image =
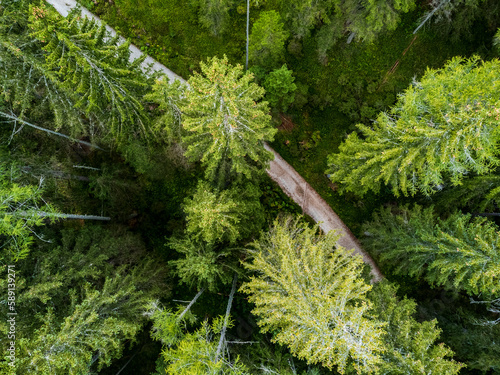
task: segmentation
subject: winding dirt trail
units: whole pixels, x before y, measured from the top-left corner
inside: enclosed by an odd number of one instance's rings
[[[383,277],[382,273],[372,258],[364,251],[356,238],[333,210],[307,182],[275,151],[265,142],[265,148],[273,153],[275,158],[270,164],[270,168],[267,171],[268,175],[279,185],[284,192],[302,208],[303,212],[311,217],[316,222],[320,222],[320,227],[325,233],[334,230],[341,234],[339,244],[347,249],[354,249],[354,252],[362,256],[364,262],[371,267],[372,282],[380,281]],[[178,80],[185,83],[187,81],[176,74],[150,56],[148,56],[144,62],[143,67],[152,64],[154,70],[160,70],[168,76],[171,81]],[[46,0],[46,2],[52,5],[61,15],[66,16],[71,9],[75,8],[77,4],[75,0]],[[135,59],[141,56],[142,52],[135,45],[130,45],[131,55],[131,59]],[[86,9],[82,7],[82,14],[100,21],[98,17],[94,15]],[[117,33],[111,27],[107,26],[108,31],[114,36]]]

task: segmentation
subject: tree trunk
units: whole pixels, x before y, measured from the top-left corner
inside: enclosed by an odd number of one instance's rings
[[[1,115],[14,121],[18,121],[23,124],[48,133],[59,136],[84,145],[104,151],[105,150],[91,143],[79,140],[57,132],[38,126],[30,123],[19,118],[15,116],[10,115],[4,112],[0,112],[0,116]]]
[[[229,314],[231,309],[233,298],[236,290],[237,274],[235,273],[233,280],[232,288],[230,293],[227,307],[223,326],[216,354],[215,362],[218,362],[219,358],[223,345],[225,339],[225,335],[229,318]]]
[[[246,57],[245,70],[248,70],[248,66],[249,48],[249,11],[250,5],[249,1],[251,0],[247,0],[247,11],[246,30]]]

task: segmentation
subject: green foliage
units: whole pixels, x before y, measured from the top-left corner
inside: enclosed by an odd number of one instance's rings
[[[385,281],[376,284],[367,296],[373,301],[372,313],[381,321],[387,322],[386,328],[387,332],[384,338],[386,350],[383,355],[383,361],[379,368],[380,374],[448,374],[446,375],[457,374],[464,365],[447,358],[453,356],[453,352],[442,344],[435,344],[441,331],[437,326],[437,320],[417,322],[414,317],[416,310],[416,303],[406,298],[399,300],[396,295],[397,287]]]
[[[450,207],[465,207],[482,212],[486,210],[489,212],[496,211],[496,207],[500,207],[500,176],[492,174],[484,176],[477,176],[466,179],[459,185],[443,191],[437,194],[436,201],[444,211],[448,211]]]
[[[63,230],[60,247],[53,244],[33,250],[30,258],[18,263],[16,271],[16,339],[19,351],[16,360],[16,370],[20,373],[55,374],[86,374],[109,365],[112,360],[120,357],[127,341],[132,342],[145,323],[143,315],[146,304],[166,290],[161,281],[163,270],[159,262],[144,257],[144,246],[138,238],[115,226],[110,232],[96,226],[75,230]]]
[[[54,12],[49,11],[43,7],[30,6],[29,26],[32,30],[30,35],[41,41],[45,59],[43,68],[48,78],[71,97],[76,108],[97,121],[104,136],[109,135],[115,138],[127,137],[133,134],[146,133],[148,129],[148,120],[140,99],[149,90],[149,78],[141,70],[139,66],[144,60],[146,55],[130,63],[129,43],[118,45],[118,37],[110,38],[106,31],[105,26],[87,18],[82,19],[74,13],[65,18]],[[93,137],[98,130],[92,130],[91,134]]]
[[[274,332],[273,341],[289,347],[292,354],[312,364],[319,363],[330,369],[336,365],[339,372],[343,373],[348,363],[352,361],[358,371],[373,372],[380,361],[379,354],[384,350],[380,339],[383,333],[382,324],[367,317],[370,306],[365,294],[371,288],[361,279],[362,261],[360,257],[355,257],[337,244],[338,236],[333,231],[325,235],[318,233],[318,225],[312,228],[300,222],[300,218],[289,217],[276,220],[273,227],[260,240],[253,243],[248,253],[253,259],[252,263],[244,263],[246,268],[257,273],[251,277],[251,281],[244,284],[241,290],[249,295],[249,301],[257,305],[252,312],[260,318],[258,323],[263,332]]]
[[[216,57],[208,60],[208,64],[200,63],[202,74],[197,73],[189,79],[190,90],[186,90],[186,102],[180,106],[184,115],[183,127],[188,134],[182,138],[187,147],[186,156],[191,160],[200,160],[205,170],[205,174],[208,179],[215,180],[219,177],[225,163],[229,163],[231,172],[244,175],[248,178],[263,173],[268,162],[272,158],[272,154],[264,149],[262,142],[268,140],[272,140],[276,131],[271,125],[267,102],[257,102],[264,94],[264,90],[252,82],[252,75],[243,72],[242,67],[238,65],[234,67],[228,63],[227,57],[220,59]]]
[[[200,23],[208,29],[209,29],[212,34],[216,36],[223,32],[227,26],[229,15],[229,10],[233,7],[234,0],[199,0],[200,6],[199,15],[200,13]]]
[[[500,62],[496,60],[482,63],[478,57],[468,59],[454,58],[440,70],[428,70],[422,79],[406,90],[389,113],[380,113],[373,127],[358,125],[365,139],[352,132],[339,148],[340,153],[332,155],[328,159],[333,181],[342,183],[341,189],[362,194],[369,190],[379,191],[382,183],[391,185],[394,195],[419,193],[430,194],[441,188],[449,180],[453,186],[460,184],[464,174],[471,173],[486,174],[499,163],[496,153],[498,137],[497,124],[500,113],[500,93],[499,76]]]
[[[298,87],[293,83],[295,79],[292,75],[292,71],[287,69],[286,65],[283,65],[282,67],[271,72],[267,75],[263,83],[263,86],[266,91],[266,99],[271,106],[280,110],[286,112],[288,108],[295,100],[295,91]]]
[[[299,39],[309,35],[311,29],[319,25],[323,25],[320,29],[318,36],[318,51],[321,57],[325,56],[327,52],[343,34],[350,34],[349,40],[355,40],[372,42],[381,33],[388,30],[394,30],[400,21],[400,15],[409,11],[415,7],[415,0],[382,0],[374,1],[352,0],[343,1],[337,0],[332,0],[317,2],[310,0],[305,1],[294,0],[290,1],[280,1],[282,10],[290,24],[290,28]]]
[[[258,200],[260,193],[257,188],[250,184],[248,184],[242,188],[233,188],[229,190],[216,191],[207,182],[201,181],[198,186],[192,198],[187,198],[184,203],[184,211],[186,214],[187,225],[186,232],[194,238],[208,243],[221,242],[228,242],[233,244],[239,239],[246,236],[254,231],[257,231],[262,224],[262,208]]]
[[[500,275],[499,230],[496,225],[485,218],[471,218],[471,214],[454,213],[445,219],[439,219],[432,208],[424,208],[416,205],[411,209],[402,206],[397,214],[392,214],[390,208],[381,209],[379,214],[374,215],[374,221],[363,226],[367,236],[363,243],[380,256],[381,261],[390,263],[398,274],[423,277],[432,285],[441,285],[458,290],[463,290],[470,295],[481,295],[485,298],[499,295]]]
[[[182,102],[186,86],[178,80],[170,83],[168,77],[164,76],[162,80],[157,80],[152,87],[152,92],[144,97],[145,100],[158,104],[158,115],[155,119],[155,127],[157,131],[164,131],[167,139],[171,142],[180,142],[182,136],[181,113],[180,106]]]
[[[186,333],[175,348],[167,348],[162,352],[165,361],[169,364],[166,368],[166,373],[170,375],[244,375],[248,374],[245,367],[241,363],[237,357],[232,363],[224,357],[217,359],[216,353],[220,334],[224,321],[224,317],[218,317],[210,324],[206,321],[203,322],[201,327],[192,333]],[[231,322],[228,327],[232,326]]]
[[[252,27],[252,31],[250,36],[249,51],[249,59],[251,63],[260,66],[269,70],[275,67],[283,61],[285,50],[285,43],[288,38],[289,34],[285,29],[278,12],[272,10],[260,13],[259,17]]]
[[[8,171],[8,165],[0,165],[0,215],[2,216],[0,220],[0,237],[2,244],[1,248],[3,253],[0,258],[5,262],[11,260],[16,261],[26,258],[35,239],[36,234],[34,228],[44,225],[45,217],[39,214],[42,212],[49,216],[56,211],[42,199],[42,180],[39,186],[29,185],[19,185],[12,181],[13,174],[20,173],[14,169]]]
[[[232,279],[232,270],[234,261],[229,258],[232,253],[230,248],[221,248],[212,243],[207,243],[195,240],[188,236],[182,238],[170,238],[167,245],[182,255],[181,259],[170,261],[169,265],[173,267],[173,273],[179,276],[181,283],[198,289],[205,288],[213,292],[217,291],[219,283],[226,284],[230,283]]]

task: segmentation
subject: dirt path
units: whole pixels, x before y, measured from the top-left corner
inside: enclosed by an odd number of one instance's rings
[[[372,282],[380,281],[383,277],[382,273],[372,258],[364,251],[356,238],[338,216],[331,208],[307,182],[275,151],[265,142],[265,148],[274,153],[275,159],[270,163],[270,167],[267,172],[270,177],[281,187],[283,191],[301,207],[304,213],[312,217],[314,221],[319,222],[321,229],[325,232],[332,230],[336,230],[342,235],[338,243],[347,249],[354,249],[355,253],[361,255],[363,259],[371,268]],[[78,4],[73,0],[46,0],[46,2],[52,5],[61,15],[66,16],[70,10]],[[186,81],[150,56],[149,55],[142,65],[153,64],[153,69],[162,71],[172,80]],[[137,58],[143,54],[136,46],[130,45],[131,59]],[[99,20],[100,19],[84,8],[82,8],[82,14]],[[107,27],[108,31],[114,36],[116,33],[112,28]]]

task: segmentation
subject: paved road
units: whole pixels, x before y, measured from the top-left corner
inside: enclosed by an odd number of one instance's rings
[[[342,234],[339,244],[347,249],[354,249],[355,253],[361,255],[363,259],[371,268],[372,282],[380,281],[383,277],[381,272],[372,258],[364,251],[356,238],[333,210],[307,182],[275,151],[265,142],[265,148],[274,153],[275,159],[270,163],[270,167],[267,171],[268,175],[281,187],[283,191],[301,207],[304,213],[312,217],[314,221],[319,222],[321,228],[325,233],[334,230]],[[45,0],[49,3],[62,15],[66,16],[70,10],[78,4],[73,0]],[[149,56],[148,56],[143,65],[153,64],[153,69],[162,71],[172,80],[179,80],[182,82],[186,82],[183,78],[179,76]],[[131,55],[131,59],[135,59],[141,56],[142,52],[134,45],[130,45]],[[100,21],[97,17],[84,8],[82,8],[82,14]],[[114,36],[117,33],[108,25],[107,30]]]

